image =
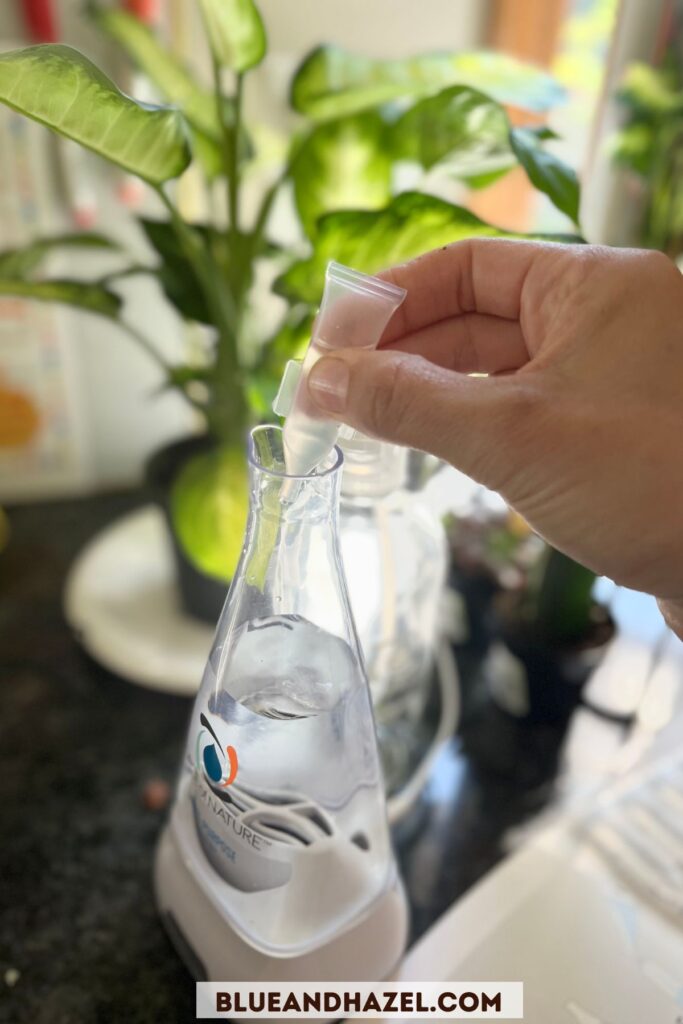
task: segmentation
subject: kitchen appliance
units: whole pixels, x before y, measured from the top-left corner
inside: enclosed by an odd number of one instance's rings
[[[222,615],[194,709],[174,806],[157,851],[155,881],[158,905],[170,935],[196,977],[212,980],[376,980],[389,976],[401,957],[407,937],[407,909],[390,842],[370,696],[344,578],[338,539],[338,508],[342,453],[335,447],[310,476],[287,475],[282,430],[276,426],[254,429],[250,447],[251,503],[243,554]]]

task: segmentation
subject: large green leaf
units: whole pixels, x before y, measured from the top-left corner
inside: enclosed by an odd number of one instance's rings
[[[32,273],[52,251],[64,248],[72,248],[116,250],[120,247],[114,241],[99,233],[84,232],[38,238],[22,248],[0,251],[0,276],[4,278],[23,278]]]
[[[214,93],[200,86],[182,62],[175,57],[140,19],[117,7],[102,7],[91,3],[89,10],[97,25],[118,43],[132,60],[156,86],[164,97],[179,108],[193,127],[212,138],[220,138],[220,127],[218,121]]]
[[[0,54],[0,101],[57,132],[87,147],[106,159],[154,184],[159,184],[182,173],[191,160],[183,119],[177,110],[139,104],[121,93],[110,79],[80,52],[63,45],[45,45]]]
[[[212,324],[212,318],[205,295],[193,266],[187,259],[173,227],[168,221],[145,218],[139,218],[139,222],[149,242],[162,259],[156,272],[161,285],[167,297],[183,318]],[[204,244],[210,244],[207,227],[193,228],[201,233]]]
[[[427,169],[445,160],[449,172],[465,180],[481,179],[483,175],[489,180],[517,164],[509,140],[510,125],[506,112],[500,104],[484,94],[466,86],[453,86],[419,102],[405,112],[394,125],[392,132],[393,152],[397,157],[415,160]]]
[[[577,224],[579,219],[580,186],[574,170],[549,151],[545,150],[534,133],[522,128],[513,128],[510,133],[510,140],[513,151],[524,168],[532,184],[540,191],[546,194],[557,208]]]
[[[377,113],[373,111],[321,124],[315,128],[302,143],[292,164],[292,173],[297,208],[307,233],[313,236],[318,218],[323,214],[334,210],[363,208],[374,209],[384,206],[390,197],[391,157],[388,149],[385,124]]]
[[[0,296],[11,296],[25,299],[64,304],[111,318],[116,318],[122,305],[120,297],[101,285],[84,283],[76,281],[58,279],[35,282],[29,282],[11,278],[0,278]]]
[[[464,208],[426,194],[409,191],[398,196],[382,211],[340,211],[321,218],[312,256],[291,266],[277,281],[277,290],[287,298],[314,304],[319,301],[323,289],[325,268],[329,260],[333,259],[367,273],[374,273],[383,268],[404,261],[433,248],[464,238],[485,235],[501,236],[505,233],[487,224]]]
[[[457,84],[468,85],[486,92],[499,101],[533,111],[544,111],[557,104],[564,97],[564,91],[554,79],[539,69],[502,54],[485,52],[431,54],[407,59],[377,60],[332,46],[321,46],[306,57],[296,73],[291,86],[291,103],[297,111],[319,119],[337,117],[401,99],[418,98]]]
[[[488,236],[509,238],[532,237],[548,241],[577,243],[583,239],[572,235],[545,235],[525,236],[502,230],[483,221],[463,207],[449,203],[434,196],[416,192],[407,192],[399,195],[381,211],[339,211],[321,218],[312,256],[293,264],[276,282],[274,289],[290,300],[316,305],[322,294],[326,264],[332,259],[371,274],[389,266],[406,261],[431,249],[467,238]]]
[[[148,240],[161,259],[156,272],[165,294],[184,318],[212,324],[214,320],[203,289],[194,267],[189,261],[173,227],[168,221],[149,218],[139,218],[139,222]],[[228,238],[224,232],[216,229],[210,225],[193,223],[190,228],[200,237],[202,244],[210,255],[224,282],[222,286],[230,290],[232,295],[245,294],[252,282],[253,268],[253,242],[248,234],[239,233]],[[255,256],[266,255],[270,250],[268,241],[262,238]]]
[[[253,0],[199,0],[206,25],[209,42],[215,57],[219,64],[238,72],[242,72],[256,65],[263,59],[266,49],[266,37],[262,19]]]

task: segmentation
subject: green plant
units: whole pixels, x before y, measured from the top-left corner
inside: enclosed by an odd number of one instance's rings
[[[683,251],[683,72],[677,54],[672,50],[661,68],[657,69],[637,62],[629,67],[617,97],[627,113],[626,122],[613,141],[613,157],[618,164],[629,169],[643,181],[646,191],[646,202],[641,224],[642,244],[665,252],[675,260]]]
[[[594,620],[595,604],[592,595],[595,577],[593,572],[545,543],[533,533],[518,514],[509,510],[505,513],[476,514],[465,520],[450,515],[445,522],[452,550],[461,570],[476,575],[485,574],[499,589],[511,591],[516,600],[506,602],[505,609],[509,626],[515,624],[539,645],[555,648],[580,643],[589,637]]]
[[[203,415],[207,429],[224,448],[241,447],[246,426],[270,413],[270,402],[286,360],[301,351],[322,289],[325,264],[331,257],[369,272],[448,242],[477,235],[510,235],[464,209],[422,190],[394,194],[394,168],[404,160],[481,189],[517,165],[577,225],[579,192],[576,175],[545,147],[553,133],[542,127],[512,127],[505,104],[539,114],[557,102],[562,92],[545,73],[504,56],[487,53],[434,54],[403,60],[374,60],[331,47],[316,48],[300,65],[291,84],[291,105],[301,118],[276,179],[262,196],[256,218],[247,225],[243,210],[243,186],[254,167],[254,133],[243,117],[243,93],[249,74],[267,54],[264,27],[254,0],[199,0],[212,60],[212,86],[207,88],[139,21],[119,8],[89,4],[89,14],[147,75],[170,105],[152,107],[126,97],[87,57],[63,45],[39,46],[0,55],[0,101],[144,180],[162,204],[164,219],[141,217],[140,225],[159,261],[151,266],[123,260],[119,270],[93,282],[40,277],[43,260],[55,249],[70,245],[117,249],[116,242],[94,233],[37,240],[24,249],[0,253],[0,294],[65,303],[116,321],[158,364],[165,386],[175,388]],[[115,282],[132,274],[153,274],[180,315],[212,326],[215,340],[206,362],[170,366],[151,340],[127,317]],[[198,495],[197,469],[178,480],[173,508],[179,533],[190,554],[204,569],[230,576],[234,553],[216,557],[214,537],[187,527]],[[290,303],[276,336],[252,340],[248,328],[256,265],[262,260],[275,260],[280,270],[274,289]],[[208,195],[225,194],[226,216],[211,223],[188,222],[179,214],[171,184],[193,163],[199,166]],[[267,231],[274,198],[285,185],[291,185],[304,236],[299,253],[283,253],[268,240]],[[226,487],[225,460],[205,460],[205,489]],[[243,459],[227,459],[235,475],[244,474]]]
[[[592,595],[595,579],[595,573],[558,550],[546,545],[533,571],[529,574],[520,611],[522,621],[528,626],[537,641],[553,648],[569,646],[586,641],[590,636],[595,606]]]

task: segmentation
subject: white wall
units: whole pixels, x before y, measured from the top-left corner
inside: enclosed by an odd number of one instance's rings
[[[288,116],[288,85],[293,70],[308,52],[322,43],[331,43],[374,57],[385,58],[406,56],[427,52],[476,48],[483,38],[489,9],[488,0],[342,0],[260,0],[259,5],[264,17],[269,40],[269,57],[251,78],[248,99],[251,108],[273,123]]]
[[[370,56],[405,56],[428,50],[460,49],[476,45],[480,38],[488,4],[479,0],[363,0],[260,0],[272,48],[299,56],[324,41],[355,49]]]

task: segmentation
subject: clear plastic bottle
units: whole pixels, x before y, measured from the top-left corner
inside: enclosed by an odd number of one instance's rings
[[[420,740],[419,724],[428,697],[436,649],[440,606],[447,566],[447,550],[444,526],[418,493],[407,490],[407,450],[356,434],[353,439],[343,442],[344,462],[340,514],[341,543],[352,608],[362,647],[375,710],[383,762],[390,792],[403,782]]]
[[[391,895],[391,931],[380,972],[392,968],[405,941],[405,916],[387,824],[385,798],[369,691],[350,608],[339,548],[337,515],[342,454],[336,447],[313,475],[294,478],[285,473],[282,430],[264,426],[251,432],[251,502],[244,551],[219,622],[214,643],[193,711],[186,753],[175,802],[157,860],[157,889],[160,904],[204,952],[207,914],[199,922],[177,894],[191,876],[193,891],[211,904],[214,933],[224,925],[234,938],[222,944],[233,958],[219,977],[237,978],[249,970],[272,971],[244,957],[245,948],[267,958],[301,958],[352,933]],[[341,977],[365,968],[348,942],[340,962]]]

